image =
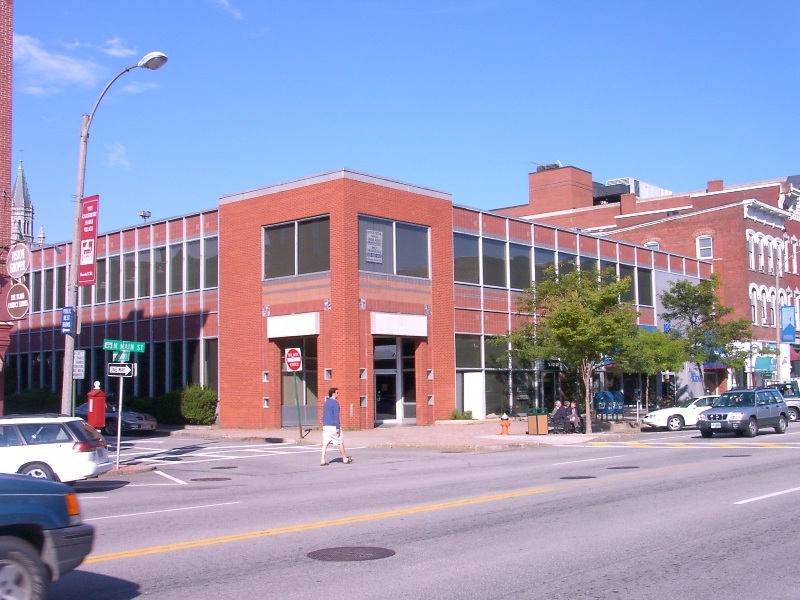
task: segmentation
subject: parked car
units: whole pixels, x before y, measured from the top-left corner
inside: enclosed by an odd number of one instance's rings
[[[0,418],[0,473],[23,474],[36,478],[53,480],[69,483],[98,476],[112,469],[113,463],[109,456],[106,441],[98,431],[80,418],[57,415],[34,415],[30,416],[11,415]]]
[[[156,418],[151,415],[128,410],[122,410],[122,433],[131,432],[152,431],[156,429],[157,423]],[[108,436],[116,436],[117,432],[118,418],[117,405],[111,402],[105,402],[106,416],[105,426],[103,430]],[[88,403],[85,403],[75,408],[75,415],[87,420],[88,412]]]
[[[788,420],[792,422],[800,420],[800,386],[797,381],[793,381],[773,383],[771,387],[776,388],[783,396],[788,408]]]
[[[46,598],[49,584],[79,566],[92,549],[94,534],[93,527],[82,522],[77,496],[64,484],[21,476],[2,474],[0,478],[0,597],[12,599],[42,600]]]
[[[648,413],[643,420],[644,425],[654,428],[665,428],[671,431],[679,431],[684,427],[691,427],[696,425],[698,415],[702,412],[710,408],[712,404],[719,396],[715,395],[708,395],[685,401],[673,407],[655,410]]]
[[[776,433],[785,433],[788,423],[788,408],[779,391],[774,388],[762,388],[760,389],[736,389],[725,392],[714,402],[711,408],[699,414],[697,424],[703,438],[710,438],[715,433],[732,432],[754,438],[762,427],[774,427]]]

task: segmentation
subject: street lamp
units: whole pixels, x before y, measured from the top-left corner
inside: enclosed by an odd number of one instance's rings
[[[100,102],[112,84],[124,74],[136,68],[144,68],[152,70],[157,70],[166,63],[168,59],[166,55],[160,52],[149,52],[138,63],[131,65],[122,70],[106,85],[94,105],[89,115],[83,114],[81,129],[73,233],[66,301],[66,305],[73,307],[74,313],[72,330],[65,335],[65,347],[62,386],[62,392],[61,413],[66,414],[72,414],[74,349],[77,335],[80,329],[80,312],[78,308],[78,271],[81,221],[85,174],[85,167],[90,125]]]

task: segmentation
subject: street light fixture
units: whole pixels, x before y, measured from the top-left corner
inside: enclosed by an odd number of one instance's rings
[[[78,271],[82,204],[84,189],[86,158],[90,126],[99,104],[110,87],[124,74],[136,68],[144,68],[152,70],[156,70],[163,66],[168,60],[167,56],[160,52],[149,52],[138,63],[131,65],[122,70],[106,85],[94,105],[89,115],[83,114],[80,138],[79,158],[72,245],[69,266],[69,274],[66,301],[66,305],[73,307],[74,312],[72,332],[65,334],[65,346],[62,385],[62,392],[61,413],[66,414],[72,414],[74,349],[77,336],[80,330],[80,312],[78,308]]]

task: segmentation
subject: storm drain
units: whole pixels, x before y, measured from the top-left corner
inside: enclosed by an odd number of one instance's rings
[[[211,482],[230,481],[232,478],[224,477],[206,477],[202,478],[194,478],[190,481],[199,482]]]
[[[356,562],[381,559],[390,557],[394,555],[395,551],[386,548],[376,547],[339,547],[335,548],[330,548],[313,551],[307,554],[308,557],[316,560],[336,562]]]
[[[620,470],[637,469],[641,467],[636,466],[613,466],[615,467],[610,467],[607,469],[612,470]]]
[[[231,466],[233,465],[230,466],[220,466],[212,467],[213,470],[234,469],[239,468],[236,466]]]
[[[560,478],[560,479],[565,480],[576,480],[591,479],[595,478],[597,477],[593,476],[575,475],[577,476],[565,476]]]

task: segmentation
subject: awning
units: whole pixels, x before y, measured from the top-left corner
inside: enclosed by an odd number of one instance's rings
[[[794,348],[790,347],[790,360],[793,361],[800,359],[800,353],[797,352]]]
[[[754,371],[759,372],[775,372],[775,358],[766,356],[757,356],[755,362]]]

